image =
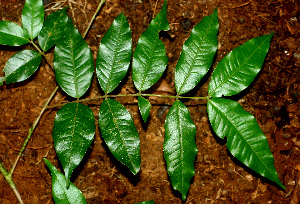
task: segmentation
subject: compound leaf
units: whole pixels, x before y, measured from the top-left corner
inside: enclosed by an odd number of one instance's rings
[[[276,183],[281,187],[286,189],[280,181],[274,165],[274,159],[268,145],[267,139],[257,123],[253,115],[244,110],[236,101],[220,98],[211,98],[208,103],[208,116],[213,129],[217,135],[221,138],[227,137],[227,145],[228,149],[234,157],[254,171],[263,176]]]
[[[219,26],[217,9],[215,9],[212,15],[203,18],[203,20],[194,27],[189,38],[184,43],[181,55],[176,66],[175,75],[175,87],[178,94],[183,94],[188,92],[194,88],[206,74],[211,66],[213,61],[214,56],[216,52],[218,43],[217,36]]]
[[[24,34],[26,38],[30,38],[31,40],[37,37],[43,26],[44,18],[44,14],[43,1],[41,0],[26,0],[22,12],[22,23]]]
[[[66,187],[67,182],[65,176],[58,171],[45,157],[44,160],[50,170],[52,177],[52,193],[55,203],[56,204],[85,204],[87,203],[81,191],[72,183],[71,182],[69,188]]]
[[[146,99],[140,96],[138,98],[138,104],[140,112],[142,116],[144,122],[146,123],[147,121],[147,119],[149,115],[151,107],[151,105],[149,101],[149,100]]]
[[[64,8],[64,9],[54,12],[49,15],[44,22],[43,27],[38,36],[38,42],[42,50],[45,52],[57,43],[63,36],[64,31],[68,20],[68,17],[66,12],[67,8]]]
[[[94,138],[95,132],[95,122],[93,113],[89,107],[79,103],[70,103],[63,106],[57,113],[55,118],[53,132],[52,134],[54,142],[54,146],[59,159],[63,167],[65,174],[67,184],[69,183],[71,175],[73,171],[79,164],[83,158],[87,150],[90,146]]]
[[[17,53],[10,58],[7,62],[3,70],[5,72],[5,76],[6,84],[14,83],[23,81],[29,78],[38,68],[41,62],[42,57],[39,53],[33,50],[24,50]]]
[[[208,91],[209,95],[213,97],[229,96],[237,94],[248,87],[261,69],[262,66],[269,49],[270,43],[273,33],[272,34],[266,35],[252,39],[240,46],[231,51],[230,53],[221,60],[215,69],[211,77],[211,80],[209,84]]]
[[[116,101],[108,98],[101,105],[99,115],[99,125],[101,132],[106,144],[116,159],[128,167],[135,176],[139,171],[141,162],[140,155],[140,144],[139,135],[134,124],[132,117],[128,111],[123,105]]]
[[[129,25],[127,20],[123,13],[115,19],[112,25],[102,39],[100,44],[99,49],[96,65],[96,69],[98,80],[103,91],[107,94],[114,90],[125,76],[129,67],[130,62],[132,54],[132,46],[131,33]]]
[[[166,52],[164,44],[159,39],[159,32],[162,30],[169,30],[169,25],[166,16],[167,10],[166,12],[167,5],[166,0],[162,9],[157,15],[151,22],[147,30],[143,33],[138,41],[133,57],[132,71],[132,75],[135,87],[140,91],[148,90],[153,84],[157,82],[162,75],[166,68],[167,63],[168,59],[166,56]]]
[[[23,45],[27,43],[29,43],[29,39],[25,37],[23,31],[22,27],[12,22],[8,21],[0,21],[0,43],[1,45],[18,46]]]
[[[191,119],[189,111],[187,107],[183,103],[179,101],[175,101],[168,114],[167,115],[165,126],[164,156],[167,166],[168,173],[170,177],[173,188],[180,191],[182,195],[182,199],[185,200],[190,185],[190,181],[193,176],[195,172],[194,163],[195,158],[198,150],[195,141],[196,129],[195,125]]]
[[[90,86],[93,74],[94,68],[94,64],[92,55],[89,47],[78,31],[74,26],[70,19],[66,26],[65,36],[62,40],[58,42],[55,48],[54,55],[54,68],[57,81],[61,88],[70,96],[75,98],[79,98],[84,95]]]

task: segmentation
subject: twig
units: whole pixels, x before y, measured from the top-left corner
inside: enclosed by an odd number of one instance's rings
[[[19,192],[18,191],[16,186],[12,179],[12,174],[10,174],[2,164],[0,161],[0,171],[9,185],[10,187],[13,191],[16,197],[20,204],[24,204],[24,203]]]
[[[14,164],[9,173],[11,175],[12,175],[19,160],[29,141],[32,135],[32,134],[36,127],[40,119],[47,108],[48,105],[54,96],[57,91],[59,87],[57,85],[51,94],[47,101],[44,105],[43,108],[33,124],[33,125],[29,130],[28,135],[25,140],[21,149],[20,152],[19,152]]]
[[[100,9],[105,2],[105,0],[101,0],[101,1],[98,6],[89,24],[84,33],[82,37],[85,38],[90,28],[96,17],[96,16],[98,13]]]
[[[73,3],[69,0],[68,1],[68,2],[72,15],[72,16],[74,20],[75,23],[76,21],[76,20],[73,9],[72,4]]]
[[[157,8],[158,0],[157,0],[155,4],[155,7],[153,12],[152,19],[154,19],[156,10]]]

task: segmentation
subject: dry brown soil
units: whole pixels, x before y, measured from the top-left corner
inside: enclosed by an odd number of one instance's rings
[[[191,184],[186,203],[298,203],[300,171],[299,96],[300,89],[299,76],[300,54],[300,5],[299,0],[183,0],[168,0],[168,18],[171,30],[161,38],[166,46],[169,61],[167,69],[163,77],[151,91],[152,93],[175,94],[174,83],[174,72],[183,44],[190,34],[191,30],[203,17],[211,14],[214,9],[218,6],[220,28],[218,36],[219,44],[213,67],[231,50],[252,38],[274,32],[270,50],[261,71],[250,88],[234,98],[248,111],[254,115],[266,136],[275,159],[275,166],[282,182],[287,187],[285,191],[248,170],[232,157],[227,150],[225,141],[216,138],[209,124],[204,101],[188,100],[183,102],[188,106],[197,129],[196,142],[199,150],[195,163],[196,172]],[[134,203],[154,199],[155,203],[182,203],[179,194],[172,189],[163,157],[164,123],[168,111],[173,101],[160,98],[150,98],[153,105],[148,123],[144,125],[138,112],[137,102],[135,98],[120,98],[116,99],[125,105],[132,115],[136,126],[140,134],[141,146],[141,172],[135,177],[113,157],[104,143],[97,125],[95,140],[82,163],[71,179],[83,193],[89,203]],[[0,161],[9,169],[12,165],[29,129],[56,85],[55,77],[50,67],[43,61],[38,72],[25,82],[0,87]],[[62,169],[53,147],[52,132],[54,117],[59,108],[51,108],[46,111],[33,135],[16,168],[13,178],[25,203],[54,203],[51,192],[51,175],[41,158],[45,157],[58,168]],[[156,7],[156,0],[107,0],[92,26],[86,39],[96,59],[99,43],[115,18],[122,12],[128,18],[132,32],[134,49],[140,35],[145,31],[152,18],[161,8],[163,0],[159,0]],[[100,0],[78,0],[70,1],[73,8],[68,10],[70,16],[74,15],[74,22],[79,31],[83,33]],[[0,0],[0,19],[12,21],[21,24],[20,16],[25,0]],[[15,196],[1,174],[0,179],[0,203],[6,204],[17,203]],[[34,49],[29,46],[16,47],[0,46],[0,71],[4,68],[6,62],[13,54],[25,48]],[[115,93],[136,93],[130,74],[126,78]],[[201,85],[197,86],[190,96],[207,96],[208,76]],[[48,1],[47,14],[69,4],[65,1]],[[102,95],[95,76],[86,98]],[[59,104],[71,100],[60,89],[50,105]],[[102,100],[91,100],[85,103],[93,110],[97,122],[99,108]],[[53,60],[53,49],[47,56]]]

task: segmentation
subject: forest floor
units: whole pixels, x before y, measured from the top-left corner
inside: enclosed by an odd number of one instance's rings
[[[150,91],[154,93],[167,94],[175,94],[174,81],[174,71],[184,43],[189,36],[192,29],[203,17],[211,14],[217,6],[220,26],[218,37],[219,44],[212,70],[222,58],[232,50],[254,37],[274,33],[269,51],[261,72],[249,88],[234,98],[248,111],[254,115],[266,136],[275,161],[275,166],[280,179],[287,189],[283,190],[272,183],[253,173],[231,156],[226,147],[226,142],[217,138],[209,124],[205,105],[203,101],[189,100],[183,101],[188,107],[197,129],[196,142],[198,149],[195,165],[196,172],[191,184],[186,203],[192,204],[207,203],[257,203],[270,204],[288,203],[297,204],[300,192],[300,105],[299,101],[300,83],[300,5],[299,0],[262,0],[168,0],[167,17],[171,27],[167,37],[160,37],[165,44],[169,63],[163,77]],[[141,172],[135,177],[115,159],[103,141],[97,123],[95,139],[88,153],[71,180],[83,193],[88,203],[135,203],[153,199],[157,203],[182,203],[180,194],[172,189],[163,156],[164,122],[173,99],[150,97],[152,105],[149,121],[145,126],[138,111],[137,98],[117,98],[131,113],[140,136],[141,144]],[[12,165],[34,121],[56,85],[55,75],[44,60],[38,72],[24,82],[0,87],[0,160],[8,170]],[[33,135],[16,168],[13,179],[25,203],[37,204],[43,203],[48,204],[53,203],[51,188],[51,176],[42,158],[46,156],[57,168],[61,168],[53,146],[52,131],[55,115],[59,108],[47,109],[41,119]],[[133,50],[141,34],[145,31],[153,17],[159,12],[164,0],[107,0],[92,26],[86,38],[95,60],[101,39],[117,16],[123,11],[128,19],[132,32]],[[80,34],[84,32],[100,0],[79,0],[70,1],[72,6],[67,10]],[[21,13],[25,0],[0,0],[0,19],[15,22],[21,26]],[[17,203],[17,199],[1,174],[0,176],[0,203],[6,204]],[[18,47],[0,46],[0,71],[4,68],[6,61],[13,55],[27,46]],[[136,93],[130,72],[115,93]],[[45,7],[47,15],[56,10],[69,5],[68,1],[47,0]],[[206,96],[210,76],[193,90],[190,96]],[[92,86],[85,97],[94,97],[103,94],[94,75]],[[71,99],[60,89],[49,105],[59,104]],[[101,99],[85,102],[93,111],[97,122]],[[46,55],[53,60],[53,49]]]

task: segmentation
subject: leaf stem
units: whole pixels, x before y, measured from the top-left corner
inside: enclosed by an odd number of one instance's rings
[[[180,96],[166,95],[148,94],[143,94],[139,92],[140,93],[132,94],[126,94],[112,95],[108,95],[106,94],[102,96],[100,96],[89,98],[78,100],[76,100],[77,104],[79,102],[83,102],[100,99],[112,98],[121,97],[136,97],[140,96],[153,97],[166,97],[164,98],[187,99],[204,100],[209,100],[209,97],[192,97]],[[47,107],[47,109],[51,109],[53,108],[60,107],[68,103],[73,103],[71,102],[64,102],[66,103],[52,105]]]
[[[53,68],[46,56],[44,52],[32,41],[29,42],[33,45],[33,46],[44,58],[49,66],[53,69]]]
[[[31,40],[30,42],[39,53],[43,56],[45,56],[45,54],[35,43]]]
[[[105,0],[101,0],[101,1],[98,6],[91,20],[88,25],[88,26],[85,31],[83,35],[83,38],[85,38],[90,28],[96,17],[96,16],[98,13],[100,9],[105,2]]]
[[[17,189],[16,185],[15,184],[12,179],[12,174],[9,173],[0,161],[0,171],[9,185],[10,187],[13,191],[16,197],[20,204],[24,204],[24,203],[18,190]]]
[[[44,105],[39,115],[36,119],[34,123],[33,122],[33,126],[29,129],[28,134],[23,144],[22,148],[21,148],[15,161],[13,166],[9,172],[10,175],[12,175],[20,158],[28,143],[32,135],[32,134],[36,127],[43,114],[47,108],[48,105],[54,96],[57,91],[59,87],[57,85],[51,94],[47,101]]]

